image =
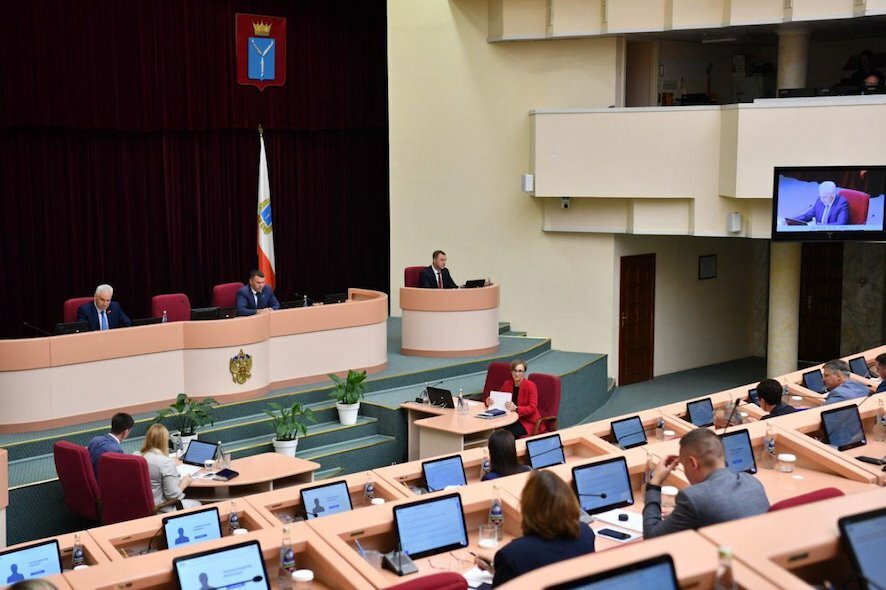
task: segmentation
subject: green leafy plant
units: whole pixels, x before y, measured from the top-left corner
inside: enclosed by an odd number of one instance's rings
[[[358,372],[353,370],[349,370],[347,376],[343,378],[333,374],[328,374],[334,384],[334,390],[330,397],[334,398],[338,403],[345,404],[354,404],[364,397],[365,384],[364,382],[367,376],[367,371]]]
[[[276,440],[281,441],[289,441],[297,439],[299,435],[305,435],[307,431],[306,422],[316,422],[315,416],[310,408],[304,407],[297,403],[288,408],[275,402],[269,404],[273,411],[264,411],[272,420],[271,422],[274,428],[276,435]]]
[[[193,400],[184,393],[179,393],[174,403],[158,412],[153,421],[157,423],[169,418],[174,430],[178,430],[182,436],[191,436],[195,434],[197,428],[214,424],[212,413],[213,406],[218,402],[212,398],[205,398],[201,400]]]

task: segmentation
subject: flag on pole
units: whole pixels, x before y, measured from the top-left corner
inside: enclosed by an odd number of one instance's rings
[[[267,285],[273,289],[275,285],[275,261],[273,235],[271,199],[269,186],[267,160],[263,138],[262,128],[259,126],[260,144],[260,158],[259,167],[257,221],[258,225],[257,236],[258,269],[264,273]]]

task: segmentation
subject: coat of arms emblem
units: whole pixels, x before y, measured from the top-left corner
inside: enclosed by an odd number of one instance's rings
[[[260,91],[269,86],[282,86],[286,80],[286,19],[282,17],[263,16],[248,14],[236,14],[236,45],[237,79],[239,84],[256,86]]]

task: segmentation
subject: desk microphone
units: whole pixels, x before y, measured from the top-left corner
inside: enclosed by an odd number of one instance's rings
[[[22,325],[38,332],[46,336],[54,336],[51,333],[44,330],[25,321],[21,321]]]
[[[530,463],[532,463],[534,459],[545,455],[551,453],[556,452],[560,452],[562,457],[562,446],[558,446],[535,454],[529,454]]]
[[[598,493],[600,494],[592,493],[580,493],[578,494],[579,498],[592,497],[603,499],[607,499],[607,494],[605,493]]]
[[[735,415],[737,408],[743,403],[745,403],[745,400],[743,400],[739,397],[732,402],[733,406],[726,421],[726,424],[721,432],[720,436],[724,435],[729,427],[733,424],[733,419]]]
[[[642,434],[644,438],[644,445],[647,441],[646,433],[656,428],[649,429],[641,428],[640,430],[624,433],[620,436],[616,435],[616,442],[618,446],[624,449],[622,442],[623,441],[639,434]]]
[[[213,587],[217,590],[223,590],[228,588],[243,587],[247,582],[257,583],[262,582],[264,578],[259,575],[257,575],[248,580],[242,580],[234,582],[230,584],[217,586]]]
[[[404,556],[399,539],[396,549],[384,555],[383,562],[383,567],[392,571],[400,576],[418,572],[418,568],[408,554]]]
[[[415,398],[415,403],[425,403],[425,399],[428,399],[428,387],[435,387],[443,383],[447,379],[442,379],[432,384],[425,384],[425,388],[422,391],[419,397]]]

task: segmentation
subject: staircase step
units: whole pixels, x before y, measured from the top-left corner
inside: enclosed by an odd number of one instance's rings
[[[344,469],[341,467],[335,467],[328,469],[321,469],[314,472],[314,481],[330,479],[344,475],[343,473]]]

